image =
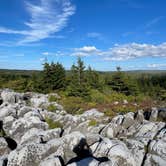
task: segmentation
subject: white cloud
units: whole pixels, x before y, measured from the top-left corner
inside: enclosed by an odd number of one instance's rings
[[[166,67],[166,64],[148,64],[147,67],[150,68],[157,68]]]
[[[94,46],[86,46],[79,48],[75,48],[73,53],[70,55],[75,56],[92,56],[90,55],[99,54],[97,53],[101,50],[99,50]]]
[[[125,60],[134,58],[145,57],[166,57],[166,43],[163,43],[159,45],[143,44],[132,43],[130,44],[120,45],[115,47],[110,50],[110,53],[112,60]]]
[[[42,55],[46,55],[45,56],[49,55],[49,52],[43,52]]]
[[[74,50],[83,52],[87,53],[91,53],[99,51],[95,46],[85,46],[81,48],[77,48]]]
[[[166,57],[166,43],[164,43],[157,45],[147,44],[129,43],[130,44],[118,45],[113,45],[115,46],[111,48],[106,50],[100,50],[98,49],[94,46],[85,46],[81,48],[77,48],[73,49],[75,50],[72,54],[72,55],[83,56],[93,56],[95,55],[100,56],[105,60],[120,61],[137,58],[146,57]]]
[[[39,60],[42,62],[46,61],[46,58],[40,58]]]
[[[31,19],[27,22],[25,22],[25,24],[29,30],[17,30],[9,29],[4,27],[0,27],[0,33],[15,34],[24,35],[24,38],[20,41],[17,43],[21,44],[34,42],[39,41],[46,38],[51,37],[54,33],[58,32],[66,26],[68,21],[69,17],[75,13],[75,6],[73,6],[69,0],[40,0],[40,4],[39,5],[35,5],[31,3],[27,2],[26,4],[26,8],[31,17]],[[60,36],[56,37],[59,38],[59,37]]]

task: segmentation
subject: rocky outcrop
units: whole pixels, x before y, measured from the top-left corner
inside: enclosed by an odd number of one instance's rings
[[[111,119],[95,109],[89,110],[80,115],[71,115],[66,112],[61,105],[55,102],[49,102],[49,95],[28,92],[26,93],[17,93],[9,89],[0,91],[0,144],[0,165],[15,166],[66,166],[116,166],[120,165],[127,166],[148,166],[152,165],[161,166],[165,166],[166,160],[166,123],[164,122],[166,115],[166,110],[154,108],[148,112],[144,112],[140,109],[137,113],[130,112],[124,115],[118,115]],[[55,110],[50,112],[46,109],[50,104],[55,106]],[[55,125],[53,129],[48,119],[53,123],[57,123],[62,125]],[[50,94],[54,95],[58,98],[58,94]]]

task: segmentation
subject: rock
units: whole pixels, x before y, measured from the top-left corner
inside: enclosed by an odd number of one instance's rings
[[[48,130],[49,131],[44,131],[41,129],[36,128],[32,128],[26,132],[22,137],[20,143],[20,144],[24,144],[32,142],[41,143],[45,143],[53,139],[58,138],[59,138],[62,131],[63,130],[59,128]]]
[[[48,96],[47,95],[39,94],[33,94],[32,98],[30,98],[31,106],[35,107],[36,108],[41,107],[45,107],[45,105],[47,105],[49,101],[48,100]]]
[[[9,135],[13,122],[16,120],[13,116],[8,116],[4,118],[3,123],[3,128],[5,132],[5,133]]]
[[[3,120],[5,117],[10,116],[17,117],[17,113],[16,109],[13,108],[9,105],[0,109],[0,120]]]
[[[4,156],[0,156],[0,166],[7,166],[8,158],[7,160],[7,155],[2,155]]]
[[[117,101],[116,101],[112,104],[117,105],[120,103]]]
[[[165,166],[166,160],[164,160],[160,157],[152,154],[148,154],[146,159],[144,163],[144,166]]]
[[[68,166],[111,166],[112,164],[112,162],[110,161],[100,161],[92,157],[88,157],[88,158],[83,159],[79,161],[75,162],[72,163],[67,165]]]
[[[133,154],[132,154],[123,142],[116,140],[111,140],[107,138],[104,138],[102,142],[99,142],[94,144],[90,147],[94,156],[98,158],[101,157],[108,157],[112,162],[113,163],[120,165],[130,165],[135,166],[136,164]]]
[[[85,117],[87,119],[96,119],[100,118],[104,116],[104,113],[102,113],[96,110],[96,109],[93,109],[89,110],[85,112],[81,115],[81,117]]]
[[[10,136],[12,136],[18,141],[20,141],[21,138],[27,131],[28,130],[32,128],[36,128],[44,130],[48,129],[48,125],[45,123],[41,121],[40,120],[38,117],[32,116],[33,117],[24,118],[20,118],[13,123],[9,132]]]
[[[123,100],[123,104],[128,104],[128,101],[127,100]]]
[[[130,112],[126,114],[114,116],[111,120],[102,113],[95,109],[89,110],[79,115],[73,115],[66,113],[62,106],[54,101],[49,102],[49,95],[29,92],[20,94],[10,90],[0,90],[0,99],[4,100],[0,104],[0,165],[17,166],[37,166],[35,165],[44,166],[65,166],[63,165],[73,166],[77,165],[84,166],[116,166],[120,165],[127,166],[144,166],[154,165],[165,166],[166,160],[166,134],[165,109],[152,108],[152,111],[144,111],[140,110],[136,113]],[[49,129],[48,126],[56,121],[63,125],[63,129],[61,128]],[[51,104],[56,105],[56,111],[51,112],[46,109]],[[51,122],[45,121],[45,118],[51,119]],[[123,104],[128,104],[125,100]]]
[[[106,125],[100,133],[102,136],[109,138],[114,138],[119,132],[122,128],[123,127],[115,123],[108,123],[110,124]]]
[[[162,121],[166,122],[166,108],[160,108],[158,111],[158,118],[161,122]]]
[[[87,155],[85,154],[84,154],[86,150],[84,152],[84,149],[88,148],[86,147],[87,145],[85,137],[82,133],[78,132],[73,132],[69,134],[64,136],[63,139],[63,145],[64,159],[66,164],[70,159],[71,159],[75,157],[80,155],[80,153],[82,153],[81,155]]]
[[[130,112],[124,115],[124,119],[122,125],[124,128],[128,128],[135,123],[134,117],[134,113],[132,112]]]
[[[52,156],[47,157],[45,160],[40,162],[39,166],[64,166],[60,163],[62,162],[60,156],[50,155]]]
[[[13,104],[18,102],[20,102],[18,101],[22,99],[22,95],[18,93],[15,93],[14,91],[7,89],[1,92],[1,97],[3,101],[3,102],[7,102]]]
[[[93,134],[87,133],[86,136],[86,138],[88,146],[90,146],[97,142],[99,142],[101,140],[101,136],[98,134]]]
[[[158,112],[157,108],[154,108],[153,106],[150,117],[150,121],[156,121],[158,117]]]
[[[138,140],[140,140],[142,142],[146,145],[148,144],[148,141],[154,139],[154,138],[158,132],[159,131],[165,126],[165,123],[162,122],[158,123],[148,122],[150,121],[143,121],[145,122],[141,125],[140,126],[135,135],[135,139]]]
[[[118,125],[121,125],[124,119],[124,116],[123,115],[119,115],[117,116],[113,118],[112,117],[111,123],[114,123]]]
[[[151,141],[151,142],[149,146],[149,153],[154,154],[161,157],[166,163],[166,141],[162,140],[155,140]]]
[[[136,162],[136,166],[141,166],[145,153],[145,148],[144,144],[140,142],[133,139],[126,139],[125,142],[126,146],[127,146],[131,153],[132,154],[133,154],[134,159]]]
[[[9,150],[8,145],[6,141],[3,137],[0,137],[0,156],[8,154],[10,152],[10,148]]]
[[[17,166],[15,165],[24,166],[34,166],[39,165],[40,162],[46,158],[51,154],[55,152],[62,143],[59,139],[50,141],[46,144],[40,144],[34,143],[28,144],[24,146],[21,146],[15,150],[10,153],[8,157],[8,166]]]
[[[143,122],[144,119],[143,110],[138,110],[135,114],[135,121],[136,119],[139,123]]]

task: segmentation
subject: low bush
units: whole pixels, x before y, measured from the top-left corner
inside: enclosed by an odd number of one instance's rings
[[[50,101],[48,102],[55,102],[59,99],[54,95],[50,95],[48,100]]]
[[[49,129],[59,128],[63,128],[62,122],[61,124],[59,121],[53,121],[52,119],[48,118],[46,118],[46,121],[49,126]]]
[[[86,106],[85,102],[82,98],[78,97],[63,97],[60,102],[63,106],[64,108],[67,112],[67,113],[74,114],[79,114],[83,112],[85,110],[86,110],[85,106]]]
[[[57,107],[55,105],[51,104],[47,107],[47,110],[52,112],[56,111]]]
[[[110,109],[105,109],[104,112],[105,115],[111,118],[115,116],[116,114],[117,113]]]
[[[97,121],[94,119],[93,119],[89,122],[89,126],[96,126],[97,125]]]

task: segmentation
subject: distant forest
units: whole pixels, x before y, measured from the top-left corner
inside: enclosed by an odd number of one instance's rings
[[[17,91],[22,92],[30,91],[43,93],[47,93],[56,92],[62,95],[65,100],[67,98],[73,100],[75,98],[81,102],[90,102],[90,105],[93,106],[104,104],[106,105],[110,103],[110,101],[114,101],[122,99],[126,99],[129,101],[135,101],[139,102],[139,100],[146,98],[150,99],[154,101],[161,101],[161,102],[166,100],[166,71],[130,71],[126,72],[119,66],[117,67],[115,72],[101,72],[93,70],[90,66],[86,67],[81,59],[82,58],[78,58],[76,63],[72,65],[70,70],[68,71],[65,70],[62,64],[58,63],[47,63],[47,62],[43,64],[43,71],[10,70],[0,70],[0,88],[10,88]],[[62,102],[68,102],[67,100]]]

